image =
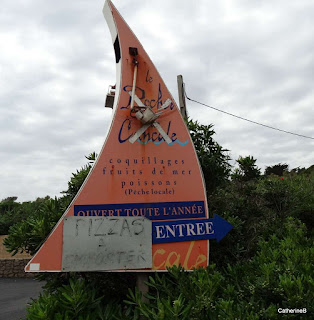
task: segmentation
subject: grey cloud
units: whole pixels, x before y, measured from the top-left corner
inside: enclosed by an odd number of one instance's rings
[[[85,163],[84,155],[101,148],[110,120],[110,113],[103,106],[108,85],[115,82],[114,55],[110,35],[101,11],[104,1],[28,1],[18,5],[13,1],[3,0],[0,19],[1,35],[5,34],[7,43],[0,53],[0,115],[1,119],[0,136],[0,155],[5,161],[1,176],[3,185],[0,189],[0,198],[12,195],[20,196],[20,200],[33,199],[38,196],[55,195],[64,190],[71,173]],[[140,40],[163,77],[173,96],[177,99],[176,75],[183,74],[188,95],[193,98],[230,112],[276,127],[314,136],[312,127],[314,97],[312,88],[314,63],[313,44],[314,28],[312,19],[314,8],[312,1],[285,2],[281,1],[198,1],[197,5],[189,1],[147,1],[132,0],[127,2],[113,1]],[[312,141],[287,135],[246,123],[188,101],[188,110],[191,117],[205,124],[214,123],[217,141],[230,151],[233,161],[240,155],[253,155],[262,167],[280,162],[287,162],[291,167],[312,165],[314,154]]]

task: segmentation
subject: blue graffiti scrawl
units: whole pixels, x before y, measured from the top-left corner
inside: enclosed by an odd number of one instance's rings
[[[136,141],[139,142],[141,144],[145,145],[149,142],[153,142],[155,145],[159,145],[164,142],[164,140],[160,141],[153,141],[152,139],[145,141],[144,142],[140,140],[140,138]],[[185,146],[188,142],[188,140],[187,140],[184,142],[182,142],[177,139],[178,140],[173,141],[170,145],[169,143],[170,146],[174,144],[175,142],[182,146]]]
[[[136,94],[136,98],[142,102],[144,106],[153,109],[157,112],[165,103],[166,99],[163,99],[163,96],[160,83],[159,82],[158,91],[158,96],[154,99],[148,99],[145,95],[145,90],[137,86],[135,92]],[[129,118],[125,119],[122,123],[119,131],[118,138],[119,143],[125,143],[133,136],[135,132],[133,124],[138,122],[131,116]],[[145,145],[150,142],[156,145],[162,144],[165,140],[157,130],[153,130],[152,132],[145,132],[135,141],[143,145]],[[177,133],[173,131],[171,125],[171,121],[168,121],[166,133],[170,138],[172,142],[168,145],[172,146],[176,143],[182,146],[188,145],[188,140],[181,142],[177,137]],[[127,85],[123,87],[123,91],[130,95],[131,85]],[[131,102],[131,95],[126,106],[121,106],[120,109],[129,109]],[[172,110],[175,108],[174,104],[171,102],[169,106],[165,107],[163,110],[167,109]]]

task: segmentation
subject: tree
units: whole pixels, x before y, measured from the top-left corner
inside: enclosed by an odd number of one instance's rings
[[[10,227],[15,222],[17,222],[17,213],[19,209],[20,205],[20,203],[16,202],[17,198],[18,197],[12,196],[14,197],[8,197],[4,199],[0,202],[0,235],[5,235],[7,234]]]
[[[281,176],[285,175],[283,174],[288,172],[288,164],[282,163],[284,164],[280,163],[272,166],[267,166],[265,170],[265,176],[268,176],[272,174],[283,177]]]
[[[31,201],[20,203],[16,201],[18,197],[12,196],[14,197],[8,197],[0,202],[0,234],[4,235],[8,234],[10,227],[19,222],[22,221],[32,214],[35,211],[42,201],[49,198],[48,196],[45,198],[37,198],[36,201],[31,202]]]
[[[195,121],[189,119],[187,123],[188,128],[195,147],[196,151],[203,173],[206,185],[207,192],[210,194],[218,187],[224,184],[228,180],[231,170],[231,166],[229,162],[230,158],[228,154],[227,155],[228,150],[222,148],[213,138],[214,132],[212,124],[208,125],[202,125]]]
[[[68,203],[65,198],[57,199],[58,198],[52,199],[48,197],[43,199],[39,197],[35,202],[24,203],[21,205],[22,209],[21,209],[24,214],[24,219],[17,222],[9,228],[9,236],[4,241],[7,251],[11,252],[14,255],[19,252],[26,252],[32,255],[38,250],[40,246],[49,234],[54,226],[56,224],[66,208]]]
[[[235,161],[239,164],[239,168],[235,169],[235,171],[233,175],[232,174],[233,179],[244,181],[247,181],[252,180],[258,178],[261,174],[261,169],[257,167],[256,162],[257,160],[255,159],[251,156],[244,157],[240,156],[238,160]]]
[[[139,319],[140,314],[150,319],[277,319],[277,308],[285,306],[297,306],[308,307],[308,314],[312,313],[313,289],[313,269],[311,265],[314,257],[313,244],[314,217],[313,166],[300,172],[288,173],[283,180],[274,175],[260,176],[260,170],[256,165],[256,160],[252,156],[240,157],[237,161],[239,167],[232,179],[228,179],[230,174],[229,157],[226,150],[213,140],[214,131],[211,124],[206,126],[190,120],[188,124],[198,157],[203,170],[209,197],[209,212],[216,212],[231,223],[235,228],[218,245],[212,241],[210,248],[211,252],[210,261],[216,264],[187,274],[179,268],[172,268],[169,273],[153,275],[148,280],[150,290],[149,303],[144,303],[138,291],[134,293],[135,279],[125,279],[133,274],[85,272],[72,274],[68,273],[45,273],[39,276],[46,280],[48,289],[42,298],[32,302],[27,319],[45,319],[55,317],[59,319],[77,319],[77,314],[72,314],[78,307],[82,308],[83,319]],[[90,162],[71,176],[64,198],[56,199],[47,199],[37,203],[37,209],[31,211],[28,217],[11,227],[9,236],[6,240],[6,246],[14,253],[21,249],[33,254],[49,233],[81,186],[95,161],[97,154],[93,153],[85,158]],[[288,171],[288,164],[278,164],[284,167],[282,172]],[[108,303],[113,297],[120,302]],[[129,287],[129,298],[125,299]]]
[[[87,156],[85,156],[85,158],[90,161],[84,166],[80,169],[75,172],[77,173],[72,173],[72,177],[71,177],[69,182],[68,183],[68,189],[65,191],[60,192],[64,194],[70,199],[70,203],[79,190],[85,180],[95,161],[97,157],[97,155],[94,151]]]

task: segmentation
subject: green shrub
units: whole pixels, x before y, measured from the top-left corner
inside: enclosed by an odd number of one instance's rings
[[[26,252],[32,255],[38,250],[40,246],[49,234],[62,215],[66,207],[67,203],[60,199],[54,198],[56,199],[48,199],[41,203],[34,211],[30,213],[28,217],[12,226],[9,231],[9,236],[4,241],[7,251],[11,252],[13,256],[18,252]]]
[[[44,198],[38,198],[32,202],[25,202],[21,203],[17,202],[16,203],[17,197],[9,197],[5,199],[0,202],[0,235],[7,235],[11,226],[22,221],[30,216],[35,212],[42,206],[44,202],[51,198],[48,196]]]
[[[98,316],[101,298],[97,294],[97,290],[87,283],[82,279],[70,279],[69,284],[59,288],[56,292],[52,293],[45,291],[38,299],[33,301],[27,309],[27,319],[32,320],[45,320],[49,319],[64,320],[66,319],[71,320],[79,320],[96,319]]]
[[[147,295],[150,303],[142,303],[140,294],[136,291],[130,293],[126,303],[132,307],[133,313],[144,315],[149,319],[185,319],[266,319],[298,318],[299,315],[286,315],[278,314],[278,308],[307,308],[307,314],[302,314],[302,319],[310,319],[314,311],[314,270],[313,266],[314,256],[314,242],[312,238],[306,237],[306,228],[301,222],[290,217],[282,224],[282,236],[273,236],[268,240],[263,240],[258,243],[257,254],[249,261],[228,266],[225,270],[218,271],[214,264],[205,269],[199,269],[192,272],[185,272],[180,268],[170,268],[168,274],[150,276],[148,284],[151,292]]]
[[[187,123],[188,128],[202,169],[206,185],[207,194],[211,194],[217,187],[222,186],[227,182],[231,171],[231,166],[229,163],[230,158],[228,154],[228,150],[225,149],[216,142],[213,138],[215,132],[213,129],[213,125],[203,125],[190,119]]]
[[[282,231],[282,226],[288,217],[292,217],[301,220],[305,225],[307,235],[313,234],[314,220],[314,182],[313,175],[304,173],[300,174],[288,173],[284,177],[280,177],[273,175],[265,177],[252,181],[242,181],[237,179],[230,181],[228,185],[223,188],[217,188],[215,192],[208,198],[209,208],[209,212],[216,213],[234,225],[233,230],[218,244],[214,242],[211,245],[211,261],[222,267],[229,263],[242,262],[252,258],[256,254],[259,240],[267,239],[273,235],[281,235]]]
[[[44,293],[28,307],[27,319],[117,319],[132,320],[141,319],[212,319],[275,319],[298,318],[298,315],[282,315],[277,312],[277,308],[308,308],[308,313],[301,319],[310,319],[313,312],[314,290],[313,246],[314,206],[314,166],[301,170],[283,171],[284,177],[273,175],[261,176],[253,157],[239,158],[239,168],[229,181],[230,167],[226,151],[212,139],[214,132],[211,126],[204,126],[190,120],[188,124],[204,174],[208,193],[209,212],[219,214],[235,227],[219,244],[212,242],[210,256],[212,265],[205,269],[199,269],[192,272],[183,272],[182,268],[171,267],[168,273],[151,274],[148,281],[149,291],[146,297],[149,302],[143,302],[141,294],[135,288],[135,276],[131,274],[120,274],[95,272],[75,273],[41,274],[38,278],[47,281]],[[16,204],[12,198],[1,208],[6,212],[18,213],[15,225],[10,228],[9,236],[5,241],[5,245],[12,254],[23,251],[33,254],[43,242],[83,183],[97,154],[91,154],[88,158],[89,163],[71,176],[64,198],[56,199],[42,199],[29,204]]]

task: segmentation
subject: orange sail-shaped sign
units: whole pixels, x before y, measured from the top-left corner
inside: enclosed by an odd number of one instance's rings
[[[111,2],[107,1],[104,7],[104,14],[111,33],[114,51],[117,74],[113,107],[113,117],[111,127],[103,147],[92,169],[80,190],[45,242],[26,267],[26,271],[64,271],[79,270],[73,265],[81,265],[80,248],[86,247],[84,253],[85,261],[80,271],[91,270],[165,270],[169,266],[181,264],[186,270],[208,265],[208,240],[191,241],[188,237],[175,242],[152,243],[152,232],[158,238],[164,238],[176,232],[179,240],[183,229],[182,224],[178,224],[176,230],[167,226],[148,231],[143,239],[133,244],[133,240],[144,230],[143,220],[153,223],[157,221],[194,221],[208,218],[206,194],[202,174],[190,135],[175,102],[154,65],[138,40]],[[126,259],[122,266],[101,267],[112,255],[116,255],[116,261]],[[94,255],[101,256],[101,251],[108,246],[111,253],[95,262]],[[137,250],[144,242],[149,244],[143,256],[138,256]],[[192,235],[197,231],[191,224],[184,233]],[[122,253],[121,245],[117,246],[119,239],[123,239],[126,252]],[[80,228],[85,230],[84,237],[80,235]],[[89,242],[93,236],[96,242]],[[111,234],[116,236],[109,241]],[[76,248],[75,254],[70,252]],[[145,263],[137,263],[142,259]],[[85,251],[91,253],[87,256]]]

